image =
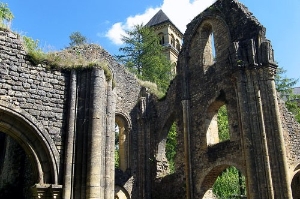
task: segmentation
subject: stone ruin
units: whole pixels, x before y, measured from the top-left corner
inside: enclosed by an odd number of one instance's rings
[[[85,57],[93,55],[106,61],[113,78],[107,78],[104,70],[98,67],[75,69],[50,69],[45,65],[35,65],[29,60],[21,41],[17,34],[4,30],[0,30],[0,188],[0,192],[10,198],[85,198],[160,199],[191,199],[202,198],[225,168],[235,166],[246,178],[247,198],[256,199],[300,198],[300,126],[277,95],[275,88],[274,77],[277,68],[271,43],[265,36],[266,30],[248,10],[245,6],[235,0],[219,0],[192,20],[184,35],[184,42],[177,63],[177,75],[171,83],[165,98],[159,99],[139,83],[137,79],[100,47],[93,45],[77,47],[73,50]],[[166,138],[170,128],[175,121],[177,129],[177,148],[175,162],[175,172],[170,175],[165,153]],[[219,109],[223,105],[227,107],[230,140],[219,142],[216,116]],[[116,169],[114,164],[115,136],[115,124],[119,126],[120,142],[120,166]]]

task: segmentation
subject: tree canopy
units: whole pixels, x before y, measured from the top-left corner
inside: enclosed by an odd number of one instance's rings
[[[159,43],[159,38],[150,27],[145,26],[141,25],[137,25],[131,30],[126,32],[127,36],[123,36],[122,40],[124,43],[124,47],[121,47],[119,50],[122,54],[115,57],[128,68],[132,72],[137,75],[138,78],[145,81],[149,81],[157,84],[158,88],[163,91],[167,91],[166,90],[172,77],[171,74],[171,70],[172,64],[166,57],[163,53],[163,47]]]
[[[14,18],[14,16],[8,7],[8,4],[2,3],[0,1],[0,27],[2,26],[6,26],[4,25],[8,23]]]
[[[80,33],[80,32],[77,31],[70,34],[72,35],[69,36],[70,40],[70,44],[69,42],[70,47],[81,45],[86,44],[87,42],[87,38]]]
[[[277,92],[279,92],[281,96],[285,100],[285,104],[287,108],[290,112],[294,114],[295,117],[297,122],[300,123],[300,106],[299,108],[300,100],[300,95],[297,95],[293,93],[293,88],[297,83],[299,79],[297,79],[289,78],[285,76],[286,70],[285,70],[282,68],[278,68],[277,71],[277,73],[275,77],[276,88]]]

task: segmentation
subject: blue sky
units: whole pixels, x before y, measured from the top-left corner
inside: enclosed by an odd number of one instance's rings
[[[93,0],[78,1],[80,0],[46,0],[42,1],[34,0],[3,0],[1,1],[8,4],[15,17],[11,25],[12,30],[31,37],[40,41],[40,46],[45,50],[60,50],[68,46],[69,42],[69,35],[73,32],[78,31],[88,38],[89,42],[99,44],[111,54],[118,54],[118,50],[120,46],[120,33],[136,24],[145,23],[161,8],[181,31],[185,32],[185,25],[204,9],[208,6],[212,4],[214,0],[114,0],[107,1]],[[240,0],[267,29],[267,38],[271,40],[275,54],[275,59],[281,67],[287,70],[286,76],[290,78],[300,78],[300,71],[300,0]],[[300,82],[296,85],[300,87]]]

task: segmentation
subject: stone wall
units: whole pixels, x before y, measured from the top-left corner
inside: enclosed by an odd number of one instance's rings
[[[17,34],[11,32],[1,31],[0,34],[0,77],[0,95],[1,103],[4,102],[11,104],[25,111],[34,117],[46,130],[54,141],[57,148],[60,151],[62,147],[62,142],[66,119],[65,116],[66,112],[67,100],[68,95],[67,91],[69,79],[69,72],[55,71],[50,71],[44,66],[39,65],[37,66],[33,64],[26,59],[26,53],[19,37]]]
[[[300,160],[300,153],[299,155],[300,147],[300,125],[295,119],[294,115],[288,111],[284,104],[284,101],[279,98],[279,103],[281,115],[282,126],[284,130],[284,134],[285,142],[288,143],[285,146],[287,152],[289,164],[290,164],[291,173],[295,172],[295,171],[299,170]]]

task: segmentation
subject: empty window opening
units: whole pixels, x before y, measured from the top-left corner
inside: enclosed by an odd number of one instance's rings
[[[165,44],[164,35],[163,33],[159,33],[158,35],[159,39],[159,43],[162,45],[164,45]]]
[[[181,46],[179,41],[180,40],[176,39],[176,50],[179,51],[180,51]]]
[[[115,125],[115,167],[118,168],[119,168],[120,163],[119,156],[119,127],[117,123]]]
[[[115,167],[125,172],[128,167],[128,140],[126,131],[125,127],[122,122],[118,122],[120,123],[115,123]]]
[[[230,135],[228,118],[227,109],[225,103],[221,101],[215,101],[215,102],[211,104],[208,110],[206,122],[207,133],[206,136],[207,141],[207,145],[213,145],[223,141],[230,140]]]
[[[212,191],[214,195],[218,198],[246,198],[246,184],[245,177],[237,168],[233,166],[230,166],[224,170],[223,171],[217,178],[212,188]]]
[[[177,143],[177,136],[176,127],[176,123],[174,122],[171,127],[168,134],[166,142],[166,149],[165,151],[166,155],[169,165],[170,174],[174,173],[175,171],[175,159]]]
[[[173,34],[171,34],[171,46],[175,47],[175,39]]]
[[[201,45],[205,46],[204,47],[203,52],[203,61],[204,71],[208,71],[206,70],[210,67],[209,66],[213,65],[216,60],[216,55],[215,40],[215,36],[211,25],[209,24],[205,24],[201,30]]]
[[[222,142],[230,139],[229,128],[228,120],[228,116],[227,109],[225,105],[222,105],[218,111],[217,120],[218,127],[218,131],[219,141]]]
[[[210,35],[210,41],[211,45],[210,43],[212,51],[211,54],[212,52],[212,56],[214,63],[216,60],[216,55],[215,40],[214,34],[213,31]]]

